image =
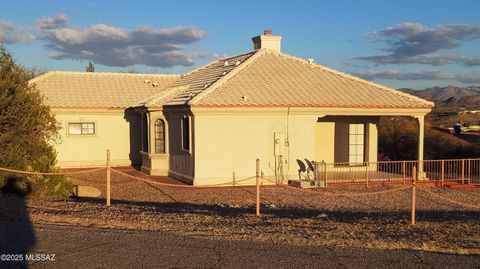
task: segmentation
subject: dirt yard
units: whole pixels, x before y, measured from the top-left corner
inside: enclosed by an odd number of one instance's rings
[[[226,240],[266,241],[292,245],[325,246],[348,246],[387,249],[415,249],[462,254],[480,254],[480,210],[464,207],[439,199],[427,191],[469,205],[480,206],[480,190],[452,190],[444,188],[424,187],[417,189],[417,226],[410,226],[411,189],[393,191],[403,186],[374,186],[367,189],[363,186],[334,187],[319,191],[307,191],[276,186],[261,187],[262,217],[255,217],[255,187],[203,188],[166,187],[135,180],[112,173],[112,207],[106,208],[104,199],[66,199],[32,198],[24,199],[12,195],[0,194],[0,220],[6,218],[17,221],[24,221],[27,215],[32,222],[47,222],[128,229],[159,230],[175,234]],[[94,186],[105,192],[105,171],[74,177],[75,183]],[[21,206],[26,207],[26,216],[16,213]],[[351,195],[341,196],[343,192]]]

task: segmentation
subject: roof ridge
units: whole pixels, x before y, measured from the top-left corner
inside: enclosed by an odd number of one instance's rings
[[[333,69],[326,66],[315,63],[308,63],[308,61],[299,57],[294,56],[290,55],[280,52],[272,50],[269,50],[269,52],[277,53],[278,55],[307,64],[312,65],[315,67],[339,76],[356,81],[369,85],[373,86],[380,89],[391,92],[395,94],[409,98],[434,107],[434,103],[413,95],[396,90],[367,80],[351,75],[350,74]]]
[[[113,72],[95,72],[75,71],[55,70],[51,70],[53,71],[48,71],[48,72],[39,76],[39,77],[46,74],[50,73],[55,74],[68,74],[97,75],[115,75],[134,76],[180,76],[180,74],[174,74],[160,73],[162,74],[156,73],[133,73]]]
[[[56,73],[58,71],[47,71],[47,72],[40,75],[29,80],[28,83],[28,84],[32,84],[37,82]]]
[[[139,102],[132,107],[135,107],[142,106],[142,105],[147,107],[170,95],[175,93],[178,91],[183,90],[187,88],[186,86],[179,86],[175,87],[171,87],[164,91],[162,91]]]
[[[247,66],[256,59],[265,53],[266,49],[261,49],[252,51],[227,58],[219,60],[220,61],[238,57],[246,55],[250,53],[253,54],[240,64],[237,68],[235,68],[230,71],[224,76],[220,78],[215,81],[205,89],[199,93],[186,103],[189,105],[194,105],[201,101],[205,96],[211,93],[221,86],[224,83],[233,77]]]

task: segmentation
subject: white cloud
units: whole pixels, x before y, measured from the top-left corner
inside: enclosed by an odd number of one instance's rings
[[[445,24],[430,28],[424,25],[417,23],[402,23],[368,35],[366,40],[378,42],[385,44],[382,50],[389,53],[384,55],[372,55],[358,57],[354,59],[372,62],[378,65],[388,64],[411,63],[415,63],[435,65],[454,64],[460,64],[470,66],[475,66],[480,65],[480,56],[475,56],[471,57],[467,56],[445,54],[441,53],[442,51],[454,49],[466,42],[480,38],[480,26],[468,24]]]
[[[0,43],[8,44],[12,44],[20,42],[25,42],[34,41],[35,37],[31,34],[29,33],[21,27],[15,26],[12,22],[8,21],[0,21]]]
[[[57,59],[79,59],[92,61],[102,65],[124,67],[139,64],[158,67],[170,67],[178,65],[187,66],[193,65],[196,58],[200,57],[198,53],[183,51],[184,46],[200,41],[206,37],[206,33],[195,27],[181,26],[170,28],[156,28],[146,25],[131,29],[120,28],[103,24],[98,24],[83,28],[73,28],[68,25],[68,16],[61,14],[51,17],[42,18],[37,21],[38,30],[43,34],[43,39],[46,43],[46,48],[53,52],[51,57]]]

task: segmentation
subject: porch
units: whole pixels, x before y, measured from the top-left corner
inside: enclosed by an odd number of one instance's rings
[[[414,171],[416,171],[416,177],[421,182],[430,181],[442,186],[448,182],[458,182],[466,184],[480,185],[480,159],[451,159],[447,160],[400,161],[389,161],[365,162],[354,165],[350,163],[334,163],[314,162],[314,167],[309,169],[304,175],[304,179],[310,179],[326,186],[330,184],[341,184],[362,183],[362,184],[395,182],[399,183],[412,181]],[[420,171],[418,167],[424,167]]]

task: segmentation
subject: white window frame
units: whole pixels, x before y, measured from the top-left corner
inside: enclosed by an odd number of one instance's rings
[[[96,127],[96,123],[94,122],[67,122],[67,134],[70,136],[95,136],[97,133]],[[77,133],[71,131],[71,125],[79,125],[79,132]],[[91,124],[92,128],[88,127],[89,124],[90,126]],[[89,130],[91,130],[94,132],[89,132]]]
[[[349,134],[348,132],[349,142],[348,140],[349,146],[349,150],[348,154],[349,158],[349,165],[361,165],[365,162],[365,158],[366,154],[365,155],[366,146],[365,148],[366,140],[366,123],[350,123],[348,128]]]
[[[157,154],[165,154],[167,150],[166,144],[167,146],[166,135],[166,124],[165,120],[161,118],[157,118],[154,123],[154,144],[155,150],[153,151]],[[158,132],[158,128],[157,123],[160,122],[163,124],[163,132]],[[163,143],[163,151],[159,150],[159,143]],[[159,137],[159,135],[162,135],[162,137]]]

